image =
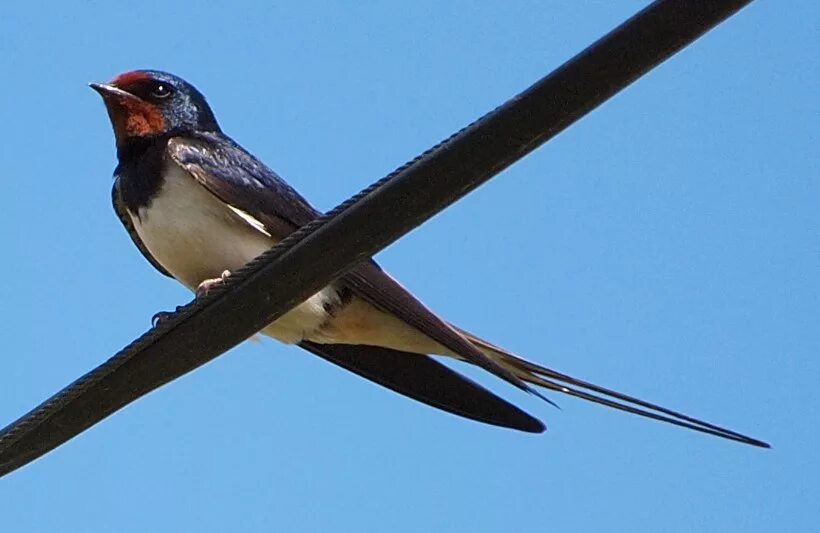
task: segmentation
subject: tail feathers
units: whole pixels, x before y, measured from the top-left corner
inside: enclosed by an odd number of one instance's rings
[[[759,447],[769,448],[770,444],[748,436],[689,416],[673,410],[591,383],[573,377],[533,363],[456,327],[456,329],[464,336],[485,353],[525,382],[601,405],[651,419]]]

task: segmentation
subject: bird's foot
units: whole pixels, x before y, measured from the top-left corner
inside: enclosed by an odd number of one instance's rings
[[[182,309],[184,306],[177,306],[174,311],[160,311],[153,315],[151,321],[152,327],[156,328]]]
[[[226,270],[222,272],[219,278],[207,279],[201,282],[197,288],[196,293],[196,297],[202,297],[206,295],[215,287],[224,282],[225,279],[231,275],[230,271]]]

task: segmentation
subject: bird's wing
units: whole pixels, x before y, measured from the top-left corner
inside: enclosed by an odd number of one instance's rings
[[[159,272],[169,277],[173,277],[151,254],[145,246],[134,227],[131,219],[121,198],[119,186],[119,178],[116,178],[112,190],[112,201],[115,212],[131,238],[138,249],[150,264],[156,268]]]
[[[175,137],[168,142],[168,152],[171,159],[188,171],[207,189],[225,203],[243,211],[262,223],[272,235],[281,238],[320,215],[310,204],[271,170],[239,146],[223,136],[214,134],[200,134],[199,138]],[[392,314],[437,342],[462,359],[481,367],[522,389],[541,397],[509,369],[501,365],[480,350],[449,324],[434,314],[371,260],[353,268],[342,280],[361,298]]]
[[[545,428],[542,422],[472,381],[428,356],[408,353],[380,347],[302,342],[299,346],[326,360],[387,388],[423,403],[454,414],[485,423],[532,433],[542,433]]]
[[[454,414],[489,424],[535,433],[545,431],[542,422],[465,377],[427,356],[370,346],[330,345],[304,342],[299,345],[307,351],[378,384],[423,403]],[[266,184],[260,194],[270,197],[266,205],[279,204],[283,197],[270,194],[272,184],[267,181],[273,178],[290,201],[282,204],[279,212],[289,213],[280,217],[268,217],[268,230],[274,229],[283,236],[295,229],[293,219],[310,221],[318,215],[309,204],[283,181],[275,175],[263,176],[260,182]],[[119,188],[119,179],[116,179],[112,191],[112,201],[115,212],[134,243],[143,255],[158,271],[167,276],[173,277],[149,252],[140,238],[122,201]],[[213,183],[215,188],[221,184]],[[224,184],[221,189],[225,195]],[[294,204],[301,208],[294,209]]]

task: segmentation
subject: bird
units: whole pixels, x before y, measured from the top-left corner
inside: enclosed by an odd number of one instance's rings
[[[90,83],[90,87],[101,95],[113,129],[117,155],[112,198],[115,213],[140,252],[156,270],[176,280],[201,298],[227,277],[301,227],[323,215],[281,177],[222,131],[208,102],[194,85],[168,72],[147,69],[124,72],[107,83]],[[438,361],[437,355],[477,365],[512,385],[550,401],[539,390],[555,391],[623,411],[754,446],[769,447],[766,442],[541,366],[487,341],[440,318],[371,259],[360,264],[267,326],[259,333],[282,342],[298,346],[344,368],[399,393],[445,411],[480,422],[530,433],[545,431],[544,422]]]

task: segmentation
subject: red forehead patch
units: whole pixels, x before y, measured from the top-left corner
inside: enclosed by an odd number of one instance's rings
[[[131,71],[119,75],[112,80],[111,84],[120,88],[124,88],[134,84],[152,79],[150,75],[141,71]]]
[[[165,120],[162,112],[158,106],[133,94],[125,95],[108,93],[103,95],[114,129],[117,142],[120,143],[129,138],[161,134],[165,129]],[[115,77],[110,83],[114,86],[127,92],[134,91],[136,85],[154,79],[151,75],[143,71],[130,71]]]

